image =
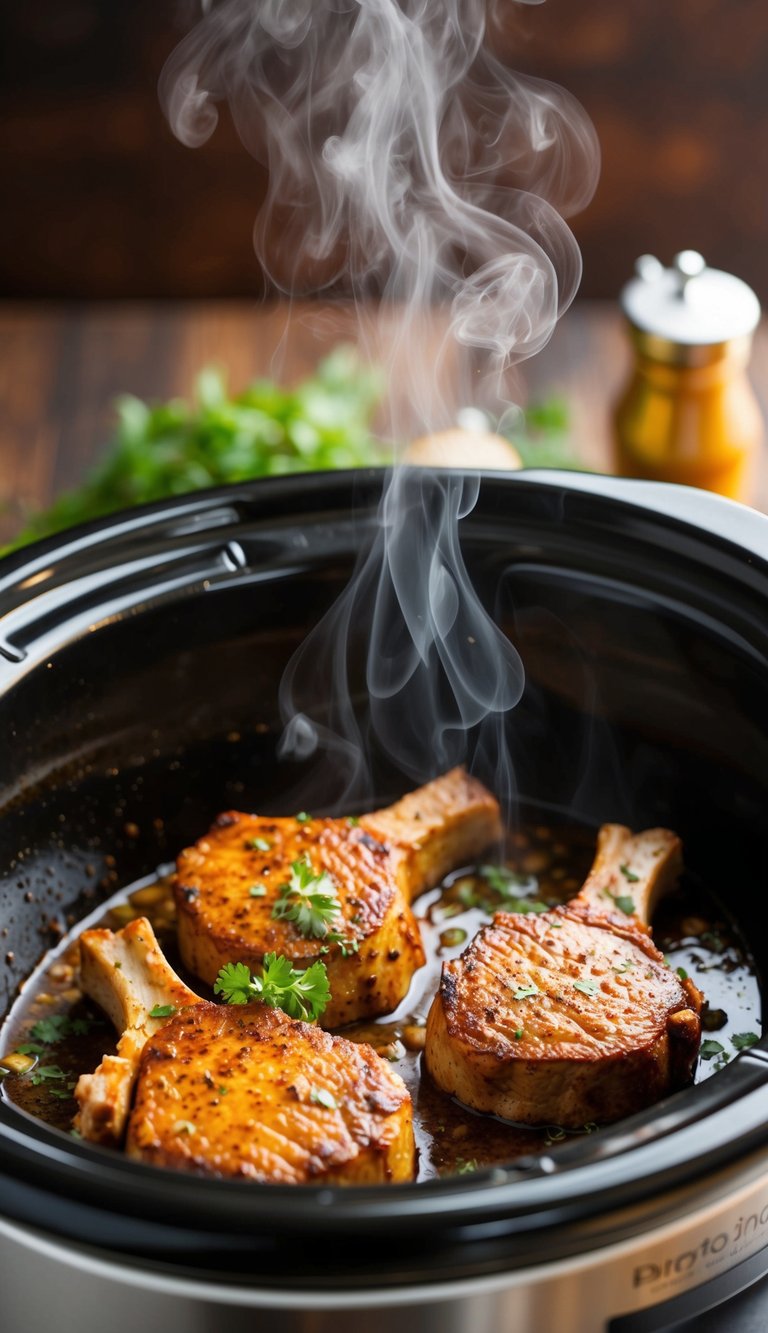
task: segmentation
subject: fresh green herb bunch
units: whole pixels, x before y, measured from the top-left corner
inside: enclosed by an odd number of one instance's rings
[[[15,546],[129,506],[261,476],[370,465],[387,461],[371,436],[371,419],[384,387],[380,375],[365,367],[354,348],[341,346],[319,364],[315,374],[290,391],[268,380],[256,380],[238,395],[229,396],[223,374],[208,367],[197,378],[194,403],[179,399],[152,406],[131,395],[117,401],[118,429],[103,459],[80,487],[61,496],[50,509],[34,517],[16,541]]]

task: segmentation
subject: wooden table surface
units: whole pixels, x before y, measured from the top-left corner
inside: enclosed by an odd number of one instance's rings
[[[324,352],[351,333],[351,322],[342,312],[317,306],[298,308],[289,322],[285,305],[261,306],[249,302],[115,303],[78,305],[0,304],[0,541],[9,539],[25,513],[46,504],[59,490],[75,485],[111,435],[113,399],[124,391],[155,399],[189,394],[198,369],[213,362],[227,369],[230,386],[237,390],[255,375],[270,374],[291,383],[310,371]],[[620,316],[612,303],[577,303],[562,319],[548,347],[521,368],[524,395],[532,402],[554,392],[564,397],[570,410],[572,447],[587,467],[610,471],[610,409],[628,373],[630,356]],[[757,331],[751,375],[765,412],[768,407],[768,326]],[[768,509],[768,468],[763,464],[757,499],[761,508]]]

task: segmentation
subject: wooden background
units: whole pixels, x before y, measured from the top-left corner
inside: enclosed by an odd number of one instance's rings
[[[225,115],[210,143],[193,153],[174,141],[159,108],[155,86],[162,65],[197,8],[166,0],[5,0],[0,8],[0,175],[5,203],[0,213],[0,296],[66,298],[251,296],[264,287],[251,245],[252,224],[264,189],[264,176],[242,147]],[[564,84],[586,107],[596,125],[603,151],[602,179],[593,205],[574,223],[586,262],[582,295],[614,298],[639,252],[654,251],[667,261],[681,247],[701,248],[711,262],[743,275],[768,302],[768,189],[764,178],[768,146],[768,5],[764,0],[548,0],[543,6],[515,7],[515,25],[502,42],[510,64]]]

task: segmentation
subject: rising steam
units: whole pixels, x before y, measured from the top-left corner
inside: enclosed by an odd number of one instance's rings
[[[595,186],[599,155],[592,127],[574,99],[549,83],[510,73],[492,53],[486,28],[512,5],[481,0],[220,0],[177,48],[163,72],[160,91],[175,134],[190,147],[203,143],[217,126],[219,102],[227,101],[243,143],[269,170],[268,194],[255,228],[256,251],[274,286],[292,295],[311,290],[352,297],[359,307],[362,344],[372,337],[367,322],[373,297],[397,314],[390,368],[394,433],[399,439],[454,423],[458,407],[478,403],[499,417],[507,405],[506,373],[512,364],[540,350],[575,293],[581,272],[579,251],[563,218],[587,204]],[[345,780],[337,800],[363,799],[368,737],[362,735],[348,677],[351,639],[364,633],[368,641],[366,687],[374,736],[403,770],[418,780],[468,756],[469,735],[510,786],[501,721],[522,692],[523,670],[517,654],[479,602],[469,582],[459,547],[458,522],[476,502],[477,481],[395,470],[385,490],[377,538],[348,589],[290,665],[282,689],[285,749],[305,758],[320,745],[341,750]],[[440,311],[444,333],[438,347],[425,333],[425,319]]]

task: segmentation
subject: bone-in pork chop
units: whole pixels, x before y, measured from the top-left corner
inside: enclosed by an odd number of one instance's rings
[[[410,1097],[400,1077],[370,1047],[333,1036],[261,1004],[230,1007],[200,1002],[172,1017],[144,1047],[126,1142],[127,1156],[157,1165],[205,1174],[284,1184],[305,1183],[376,1184],[413,1179],[414,1146]]]
[[[118,1145],[127,1126],[126,1151],[133,1158],[195,1173],[281,1183],[381,1183],[413,1179],[415,1161],[411,1099],[401,1077],[369,1046],[330,1035],[261,1003],[229,1006],[203,1002],[178,979],[160,950],[149,922],[141,917],[116,933],[98,928],[81,936],[81,985],[105,1010],[121,1034],[117,1056],[106,1056],[95,1073],[80,1077],[75,1092],[79,1107],[76,1125],[83,1138]]]
[[[539,914],[496,913],[492,923],[482,928],[460,958],[444,964],[440,987],[428,1016],[425,1061],[435,1083],[469,1107],[526,1123],[579,1127],[591,1122],[611,1122],[690,1082],[699,1046],[702,997],[691,981],[672,972],[653,943],[647,921],[657,896],[675,881],[682,865],[679,839],[667,830],[657,829],[634,835],[621,826],[607,825],[600,832],[596,859],[582,891],[564,906]]]
[[[174,889],[180,952],[186,967],[210,984],[226,963],[239,960],[255,970],[269,951],[286,956],[295,967],[305,968],[320,957],[326,964],[332,999],[321,1019],[328,1028],[393,1011],[406,993],[414,971],[425,963],[420,934],[409,905],[411,897],[440,880],[450,868],[471,861],[501,834],[498,803],[482,786],[459,768],[382,811],[356,819],[293,817],[267,818],[235,812],[220,815],[209,833],[179,855]]]

